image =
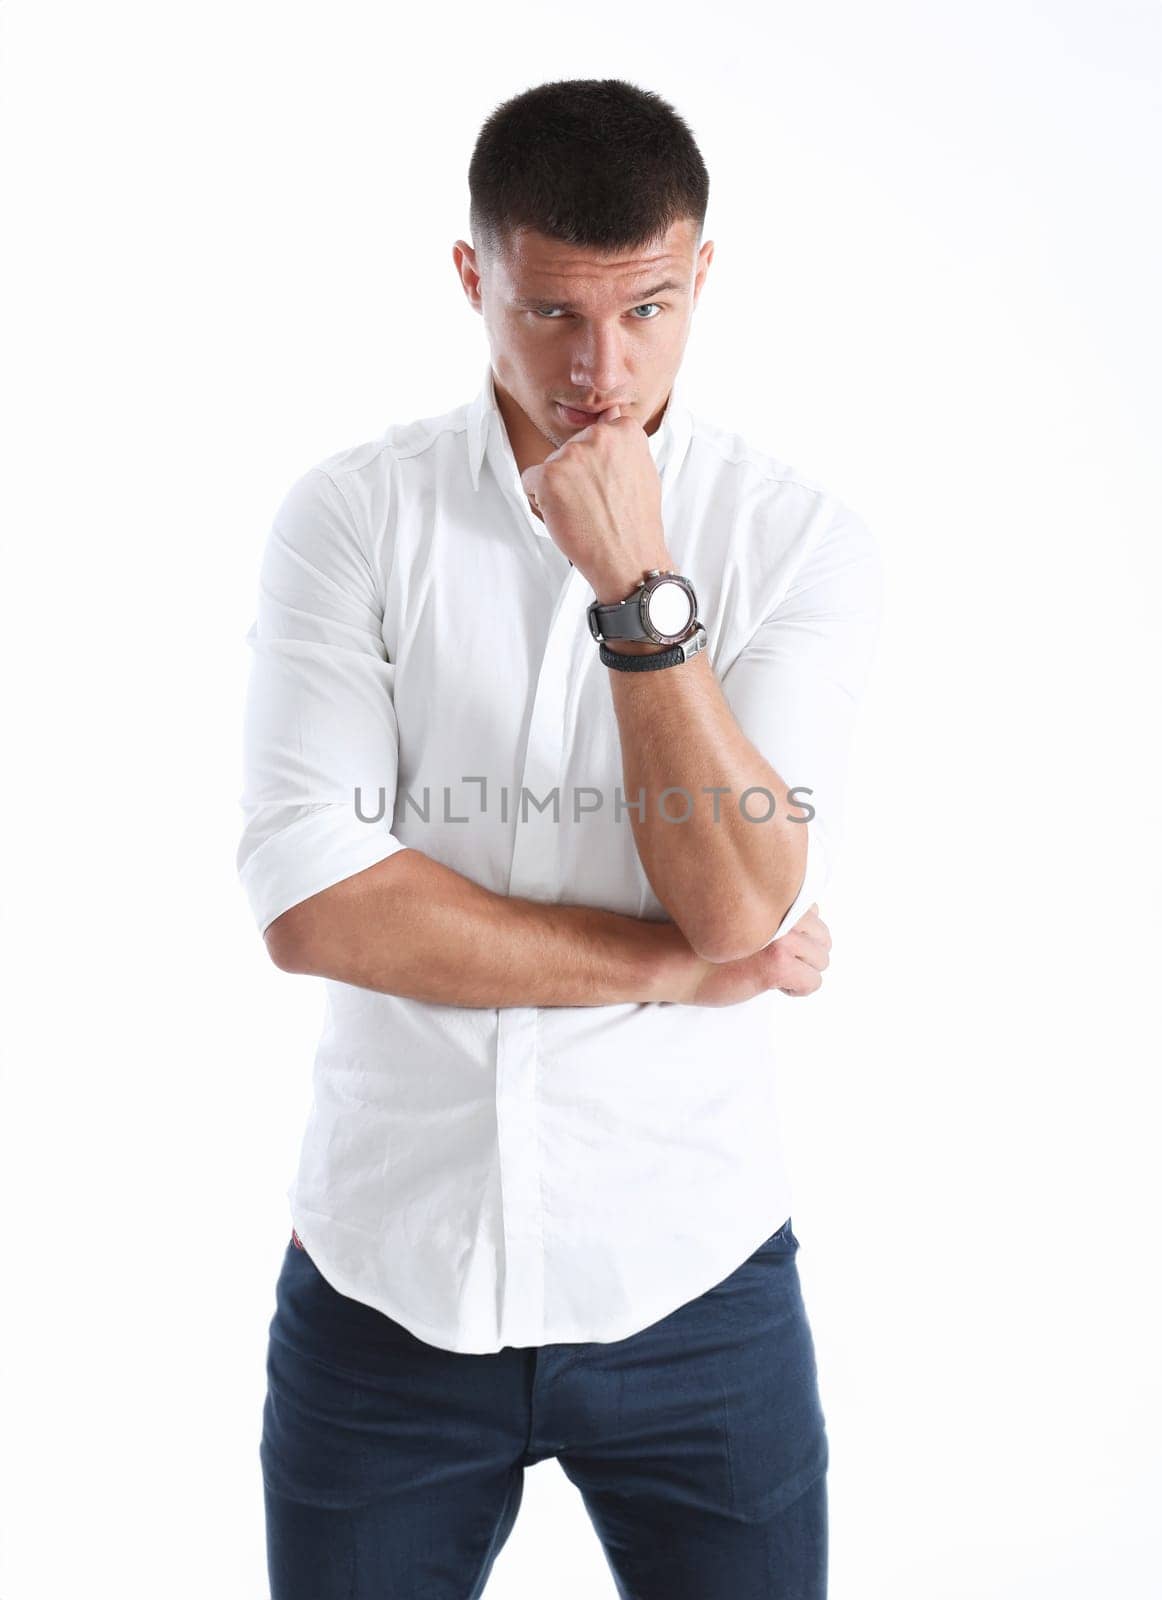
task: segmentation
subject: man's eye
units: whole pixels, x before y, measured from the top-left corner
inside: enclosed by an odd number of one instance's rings
[[[554,320],[561,308],[555,307],[534,308],[534,314],[547,320]],[[659,312],[663,309],[659,303],[648,303],[641,306],[635,307],[633,311],[652,310]],[[633,320],[656,320],[654,316],[640,318],[635,316]]]

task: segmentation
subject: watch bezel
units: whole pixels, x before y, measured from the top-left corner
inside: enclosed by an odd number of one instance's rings
[[[651,569],[644,581],[638,596],[638,613],[642,629],[653,642],[669,645],[676,644],[688,634],[697,617],[697,599],[692,581],[679,573]],[[678,584],[687,592],[690,602],[690,615],[680,629],[671,633],[662,632],[651,622],[648,609],[650,600],[655,591],[663,584]]]

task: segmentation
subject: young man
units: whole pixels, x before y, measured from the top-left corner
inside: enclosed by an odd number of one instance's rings
[[[774,994],[817,990],[831,943],[817,906],[838,846],[850,732],[880,626],[882,569],[872,538],[850,509],[761,450],[691,414],[676,379],[714,245],[701,239],[709,179],[689,128],[664,100],[618,79],[541,85],[499,107],[481,130],[469,172],[473,245],[457,240],[452,255],[468,303],[482,318],[491,360],[474,401],[326,458],[292,485],[277,513],[263,560],[248,702],[241,876],[273,961],[285,971],[323,976],[328,1004],[270,1334],[261,1451],[273,1600],[383,1595],[478,1596],[517,1515],[526,1465],[554,1456],[581,1493],[622,1595],[640,1600],[825,1594],[827,1438],[797,1267],[775,1100]]]

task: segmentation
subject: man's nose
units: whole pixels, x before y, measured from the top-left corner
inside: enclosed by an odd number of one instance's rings
[[[608,330],[593,328],[579,336],[572,352],[570,380],[575,390],[604,397],[618,394],[626,388],[628,373],[620,330]]]

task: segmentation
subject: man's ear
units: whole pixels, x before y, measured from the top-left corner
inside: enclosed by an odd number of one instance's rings
[[[710,240],[704,242],[699,253],[696,271],[692,306],[696,306],[702,290],[714,252],[714,241]]]
[[[452,251],[453,261],[469,304],[479,315],[483,312],[480,274],[475,252],[472,246],[463,240],[458,240],[453,243]]]

